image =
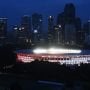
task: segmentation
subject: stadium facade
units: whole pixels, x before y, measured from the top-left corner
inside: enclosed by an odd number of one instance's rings
[[[43,49],[38,49],[32,50],[28,49],[26,50],[20,50],[16,51],[17,55],[17,62],[28,63],[29,63],[36,60],[42,61],[46,61],[56,63],[70,65],[71,64],[72,65],[76,64],[80,65],[81,63],[86,64],[90,63],[90,50],[73,50],[69,49],[71,50],[61,49],[47,49],[49,50]]]

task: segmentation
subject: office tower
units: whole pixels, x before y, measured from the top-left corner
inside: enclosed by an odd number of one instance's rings
[[[82,25],[81,20],[79,17],[76,17],[74,23],[75,21],[75,26],[78,32],[79,31],[81,30],[81,23]]]
[[[83,27],[84,31],[85,31],[86,35],[90,35],[90,20],[87,20],[89,21],[85,23]]]
[[[76,43],[76,29],[74,25],[75,24],[65,24],[65,44],[68,45],[75,45]]]
[[[88,20],[88,22],[84,24],[83,28],[85,33],[85,43],[88,45],[90,45],[90,20]]]
[[[61,25],[62,27],[62,29],[64,29],[65,21],[65,16],[63,11],[62,13],[58,14],[57,19],[57,25]]]
[[[41,14],[35,13],[32,15],[32,28],[34,33],[34,30],[38,30],[39,34],[40,32],[41,34],[42,30],[43,18]]]
[[[50,46],[53,42],[54,29],[54,20],[53,16],[49,16],[48,21],[48,43]]]
[[[42,37],[42,35],[43,31],[42,33],[43,29],[42,31],[43,27],[43,18],[41,14],[35,13],[32,15],[32,30],[33,36],[32,34],[33,39],[32,37],[33,46],[34,45],[40,44]]]
[[[75,17],[75,6],[71,3],[67,3],[69,4],[66,4],[64,8],[64,12],[67,24],[68,23],[74,22],[73,21],[73,20]]]
[[[54,37],[53,35],[54,38],[53,37],[54,42],[54,45],[61,45],[62,43],[62,26],[61,25],[57,25],[55,26],[54,27],[54,32],[53,30],[54,34]]]
[[[24,36],[28,38],[29,37],[31,36],[31,20],[30,16],[26,15],[24,15],[21,20],[21,28],[23,28],[23,32]]]
[[[65,39],[66,39],[66,32],[68,32],[68,30],[66,30],[68,25],[70,25],[70,28],[71,28],[71,26],[75,28],[71,30],[74,30],[76,28],[77,24],[75,23],[76,22],[76,17],[75,17],[75,6],[72,3],[69,3],[65,5],[64,10],[62,13],[58,14],[58,16],[57,16],[57,25],[61,25],[62,26],[62,41],[63,41],[63,44],[67,43]],[[74,31],[71,31],[74,32]],[[72,25],[73,25],[73,26]]]
[[[85,37],[85,32],[82,30],[81,30],[77,32],[76,36],[76,40],[77,46],[82,47],[84,45]]]
[[[0,44],[2,44],[6,43],[7,33],[7,18],[0,18]]]
[[[14,39],[18,45],[24,47],[25,45],[25,47],[29,44],[31,43],[31,20],[30,16],[26,15],[25,15],[21,18],[21,22],[19,26],[15,25],[13,28],[14,32]]]
[[[6,37],[7,35],[7,18],[0,18],[0,37]]]
[[[12,29],[13,29],[13,43],[17,45],[19,49],[20,48],[27,48],[28,47],[28,43],[29,45],[30,43],[29,44],[30,40],[24,33],[24,27],[18,26],[19,25],[14,25]],[[30,47],[29,46],[29,48],[30,48]]]
[[[63,11],[62,13],[58,14],[57,19],[57,25],[61,25],[62,31],[61,30],[62,36],[62,43],[64,43],[65,36],[64,38],[65,34],[64,36],[65,28],[65,16]]]
[[[71,3],[67,4],[66,4],[64,8],[64,12],[65,24],[74,24],[75,22],[75,6]]]
[[[18,25],[14,25],[12,28],[13,40],[14,43],[17,43],[19,35],[18,36],[19,32],[18,34],[19,26]]]
[[[76,41],[77,45],[82,45],[83,43],[84,38],[85,38],[84,34],[85,34],[81,26],[81,19],[78,17],[76,17],[75,20],[76,33]]]
[[[49,16],[48,21],[48,32],[53,32],[54,20],[53,16]]]

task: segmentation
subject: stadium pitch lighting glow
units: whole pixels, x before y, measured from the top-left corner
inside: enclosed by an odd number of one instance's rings
[[[32,51],[36,54],[42,54],[43,52],[43,54],[47,53],[47,50],[45,49],[39,49],[39,48]]]
[[[81,53],[81,50],[66,49],[56,48],[43,49],[42,47],[42,49],[38,48],[36,49],[35,50],[34,48],[33,53],[38,54],[58,54],[71,53]]]

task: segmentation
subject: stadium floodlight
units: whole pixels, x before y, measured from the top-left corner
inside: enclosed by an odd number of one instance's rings
[[[71,53],[81,53],[81,50],[66,49],[56,48],[43,49],[39,49],[41,48],[37,49],[36,49],[32,51],[36,54],[58,54]]]
[[[62,49],[56,48],[50,48],[49,50],[48,48],[48,53],[53,54],[59,54],[64,53]]]
[[[71,53],[81,53],[81,50],[75,50],[71,49],[73,50],[68,49],[64,49],[56,48],[50,48],[49,50],[48,48],[48,53],[53,54],[58,54]]]
[[[69,53],[81,53],[81,50],[69,50]]]
[[[47,53],[47,50],[45,49],[41,49],[39,48],[32,51],[36,54],[43,54]]]

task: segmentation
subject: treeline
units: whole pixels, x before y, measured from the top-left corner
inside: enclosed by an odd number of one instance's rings
[[[80,66],[74,65],[76,66],[71,66],[61,65],[56,63],[52,63],[45,61],[41,61],[35,60],[34,62],[23,64],[25,63],[21,63],[15,64],[15,65],[10,71],[10,72],[18,74],[22,74],[25,75],[31,79],[36,80],[46,80],[62,82],[69,82],[82,81],[86,81],[90,82],[90,77],[89,79],[90,75],[90,64],[81,64]]]
[[[16,63],[16,59],[17,57],[15,53],[14,54],[14,49],[12,45],[7,44],[7,45],[0,46],[0,70],[3,70],[1,69],[10,65],[14,65]]]

